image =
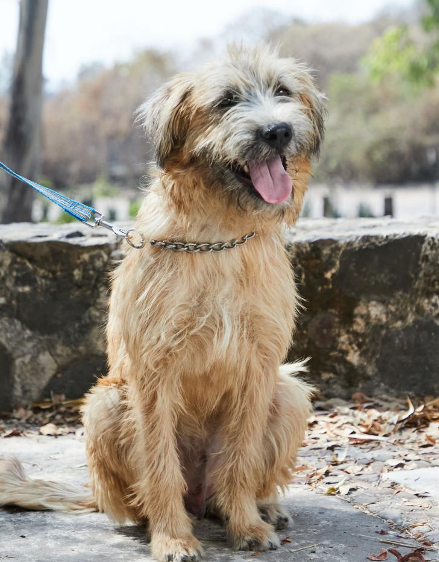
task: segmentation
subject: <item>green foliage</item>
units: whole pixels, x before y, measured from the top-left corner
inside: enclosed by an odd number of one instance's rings
[[[323,213],[325,217],[330,218],[340,218],[340,214],[337,209],[334,202],[331,198],[332,197],[324,197],[324,206]]]
[[[54,187],[53,183],[50,178],[47,178],[49,177],[42,175],[44,176],[40,176],[37,181],[42,185],[50,189],[54,189]]]
[[[412,86],[418,88],[430,87],[434,86],[439,69],[439,0],[425,0],[428,12],[421,20],[421,27],[425,34],[416,34],[414,30],[406,25],[392,26],[388,28],[382,36],[374,40],[368,53],[363,60],[363,64],[373,81],[379,82],[388,76],[393,76]]]
[[[415,44],[410,35],[410,29],[406,26],[391,26],[382,37],[375,40],[363,63],[368,70],[372,80],[378,82],[388,75],[396,75],[408,83],[420,87],[430,86],[434,85],[439,63],[438,57],[439,51],[432,47],[428,50]]]
[[[136,218],[139,211],[140,210],[141,202],[140,200],[135,200],[130,203],[129,210],[129,214],[130,218],[134,219]]]
[[[439,177],[439,164],[428,157],[429,151],[439,149],[439,88],[427,89],[415,98],[409,90],[405,89],[396,81],[371,84],[366,74],[359,73],[350,75],[332,75],[328,88],[329,106],[328,117],[326,125],[327,133],[320,160],[315,172],[316,179],[321,182],[334,181],[354,182],[359,181],[373,184],[419,182],[433,181]]]
[[[358,217],[363,218],[374,218],[375,216],[372,211],[371,207],[366,203],[360,203],[358,207]]]
[[[427,32],[433,31],[439,28],[439,0],[426,0],[427,7],[430,11],[430,13],[426,15],[422,18],[422,24],[424,28]]]
[[[95,198],[100,197],[117,197],[120,193],[120,188],[117,186],[107,181],[103,175],[99,175],[96,179],[92,187],[92,193]]]
[[[55,222],[55,224],[65,224],[75,222],[76,220],[74,217],[65,212],[62,212],[62,213]]]

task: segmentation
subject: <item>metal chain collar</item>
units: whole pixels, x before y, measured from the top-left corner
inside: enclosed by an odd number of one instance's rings
[[[151,239],[150,244],[155,247],[159,247],[177,252],[196,253],[201,252],[199,253],[221,252],[225,250],[229,250],[245,244],[249,240],[256,236],[256,232],[250,232],[252,233],[246,234],[239,239],[233,239],[227,242],[205,243],[191,243],[187,242],[163,240],[164,241],[152,240]]]
[[[104,220],[104,215],[95,209],[25,178],[12,170],[2,162],[0,162],[0,169],[4,171],[13,177],[33,188],[63,209],[67,213],[92,228],[102,227],[112,231],[115,234],[125,239],[130,246],[137,249],[141,249],[145,246],[146,242],[140,232],[135,229],[125,230]],[[164,241],[151,240],[150,245],[179,252],[195,253],[199,252],[203,253],[218,252],[231,249],[244,244],[249,240],[257,235],[254,231],[239,239],[234,239],[228,242],[206,243],[191,243],[176,241],[162,240]]]

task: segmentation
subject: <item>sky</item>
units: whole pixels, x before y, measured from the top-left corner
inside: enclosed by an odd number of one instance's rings
[[[369,19],[380,10],[390,5],[404,8],[412,4],[411,0],[332,0],[242,0],[129,0],[50,0],[44,59],[44,74],[51,88],[55,87],[64,81],[71,81],[76,75],[81,65],[99,61],[107,65],[117,61],[127,60],[136,52],[148,47],[163,49],[172,49],[180,53],[189,50],[200,38],[213,38],[224,32],[228,25],[256,6],[261,6],[284,13],[287,19],[297,17],[312,21],[331,21],[338,20],[357,22]],[[5,52],[14,53],[18,21],[19,0],[0,0],[0,65]]]

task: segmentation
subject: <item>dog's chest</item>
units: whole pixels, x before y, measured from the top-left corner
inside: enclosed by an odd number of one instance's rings
[[[253,244],[218,255],[182,256],[178,254],[159,254],[154,262],[137,260],[131,255],[116,272],[111,302],[108,335],[111,345],[123,340],[127,352],[134,357],[143,356],[147,368],[154,370],[162,363],[173,364],[174,371],[193,373],[213,372],[219,367],[229,370],[244,371],[250,360],[260,356],[279,364],[285,356],[293,328],[296,305],[296,293],[291,267],[281,244],[273,242],[268,248],[257,238]]]
[[[192,328],[191,334],[198,343],[197,348],[204,351],[207,359],[223,360],[230,364],[234,357],[238,362],[245,353],[254,353],[256,349],[270,349],[282,358],[286,351],[292,331],[296,306],[296,291],[290,266],[287,260],[278,255],[273,260],[269,255],[264,261],[259,255],[257,260],[252,256],[241,262],[230,263],[229,267],[208,269],[204,278],[200,276],[200,284],[192,288],[197,296],[190,312]]]

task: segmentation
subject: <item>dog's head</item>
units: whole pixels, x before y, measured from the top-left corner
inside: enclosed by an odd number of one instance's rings
[[[226,196],[227,200],[250,212],[284,215],[289,214],[294,221],[299,214],[310,168],[309,163],[312,156],[318,154],[324,131],[324,97],[316,88],[308,70],[294,59],[280,58],[269,49],[252,49],[231,47],[224,58],[203,68],[197,72],[180,74],[161,88],[144,105],[142,111],[147,132],[155,146],[157,163],[167,174],[183,173],[188,174],[192,168],[201,177],[203,185],[216,197]]]

